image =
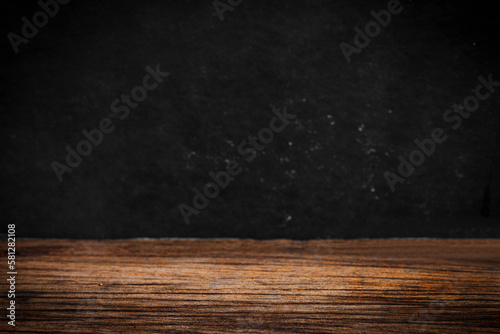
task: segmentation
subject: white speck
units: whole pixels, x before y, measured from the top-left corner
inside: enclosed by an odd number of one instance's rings
[[[333,121],[329,123],[331,124],[329,125],[334,126],[335,125],[335,121]]]
[[[358,127],[358,131],[361,131],[359,132],[363,131],[364,127],[364,124],[362,124]]]
[[[307,101],[305,97],[304,99],[303,97],[302,102],[306,102]]]
[[[332,118],[332,115],[327,115],[327,118],[330,119]]]
[[[287,215],[286,218],[286,222],[288,222],[288,221],[292,220],[292,216],[291,215]]]
[[[390,108],[388,111],[389,115],[390,114],[393,112]]]
[[[288,145],[291,146],[294,144],[292,142],[288,142]]]
[[[373,148],[369,148],[371,149],[368,149],[366,153],[369,154],[377,152],[375,151],[377,150]]]
[[[385,156],[389,156],[389,152],[385,152],[384,154]]]
[[[371,187],[371,192],[375,192],[377,190],[373,187]]]

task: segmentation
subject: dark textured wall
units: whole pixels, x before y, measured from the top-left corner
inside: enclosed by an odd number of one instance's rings
[[[500,130],[499,91],[494,92],[455,130],[442,118],[446,110],[474,92],[480,75],[500,81],[498,58],[498,21],[492,8],[460,6],[453,1],[400,1],[404,9],[348,64],[338,44],[353,43],[355,25],[361,27],[371,20],[370,11],[387,8],[387,1],[244,1],[220,20],[210,1],[73,1],[59,8],[59,13],[15,54],[6,36],[3,42],[1,73],[2,183],[2,212],[4,225],[15,222],[19,237],[119,238],[124,237],[235,237],[263,238],[442,237],[500,237],[499,156],[494,157],[496,136]],[[413,140],[429,138],[434,128],[442,128],[448,137],[393,193],[384,176],[385,171],[397,172],[399,155],[406,157],[417,147]],[[211,179],[208,172],[224,170],[228,160],[238,160],[242,169],[209,205],[186,223],[179,210],[180,203],[192,206],[193,188],[202,189]],[[84,137],[81,130],[99,128],[99,122],[110,115],[115,131],[104,135],[100,145],[59,182],[51,163],[65,164],[67,144],[74,149]],[[268,125],[274,114],[271,106],[297,116],[250,162],[238,152],[238,144]],[[114,114],[110,104],[143,82],[147,66],[156,67],[170,73],[137,107]],[[9,32],[20,34],[23,15],[29,18],[40,9],[35,1],[5,4],[3,37]],[[490,218],[481,217],[480,212],[490,169],[494,171],[490,184]]]

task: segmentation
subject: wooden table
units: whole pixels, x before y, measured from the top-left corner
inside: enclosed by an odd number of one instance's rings
[[[451,240],[417,239],[300,241],[281,240],[263,241],[232,239],[141,239],[110,241],[91,241],[16,239],[16,329],[7,324],[6,311],[8,286],[3,282],[3,318],[0,328],[1,332],[51,333],[369,333],[500,333],[500,240]],[[5,278],[7,270],[6,255],[7,245],[3,239],[1,249]]]

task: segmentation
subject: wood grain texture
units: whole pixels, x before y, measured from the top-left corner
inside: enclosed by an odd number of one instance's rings
[[[17,239],[16,328],[9,327],[5,316],[0,326],[1,332],[49,333],[408,333],[500,333],[500,240],[446,240],[422,239],[296,241],[284,240],[262,241],[230,239],[183,239],[92,241]],[[7,285],[2,283],[3,309],[7,307]],[[6,273],[6,243],[2,242],[1,253]]]

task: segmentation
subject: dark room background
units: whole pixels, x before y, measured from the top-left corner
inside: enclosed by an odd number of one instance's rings
[[[30,21],[41,8],[37,1],[17,1],[4,4],[0,108],[2,135],[2,214],[4,225],[16,223],[18,237],[99,238],[160,237],[203,237],[274,238],[489,237],[500,237],[500,158],[498,142],[500,127],[500,86],[456,129],[442,119],[445,112],[474,94],[480,77],[500,81],[498,43],[499,21],[494,2],[419,1],[401,0],[402,9],[348,64],[340,46],[342,42],[354,45],[355,29],[374,19],[369,12],[387,9],[388,1],[242,1],[220,16],[211,1],[72,1],[60,5],[57,13],[15,52],[7,36],[11,32],[21,36],[24,16]],[[111,117],[113,127],[71,173],[65,172],[59,182],[53,161],[66,165],[67,145],[75,150],[79,142],[86,139],[81,130],[98,129],[101,121],[113,113],[111,103],[139,85],[156,68],[168,73],[124,119]],[[194,189],[202,190],[212,179],[209,173],[224,171],[229,161],[238,161],[241,172],[186,223],[178,206],[193,206]],[[399,156],[407,157],[438,127],[447,136],[413,173],[391,191],[385,172],[398,174]],[[268,126],[273,117],[284,110],[295,116],[251,161],[239,152],[238,145]]]

